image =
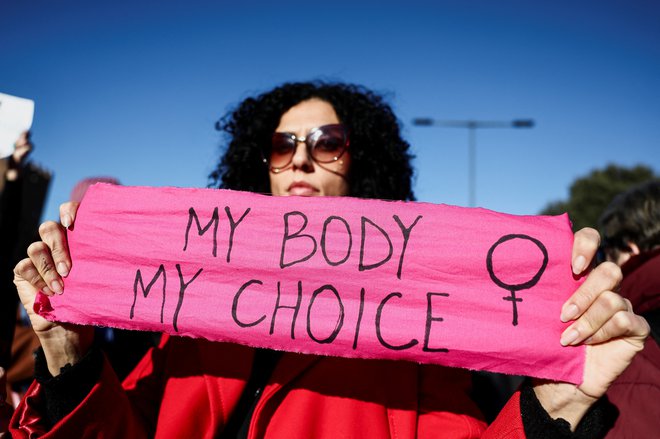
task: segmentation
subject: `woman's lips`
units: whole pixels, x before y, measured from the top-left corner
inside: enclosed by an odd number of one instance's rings
[[[317,194],[318,190],[310,184],[302,182],[295,182],[289,187],[288,191],[289,195],[302,196],[313,196]]]

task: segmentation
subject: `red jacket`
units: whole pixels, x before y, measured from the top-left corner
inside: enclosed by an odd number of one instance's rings
[[[249,434],[249,438],[333,438],[422,438],[429,437],[474,438],[479,437],[524,438],[518,394],[513,397],[495,422],[487,429],[477,409],[468,396],[470,377],[468,371],[404,362],[346,359],[284,353],[264,390],[253,415]],[[76,409],[47,432],[40,415],[40,384],[34,383],[14,414],[11,427],[14,437],[35,437],[39,435],[50,438],[116,437],[129,438],[152,436],[159,438],[211,438],[223,429],[238,401],[250,375],[255,350],[243,346],[211,342],[200,339],[164,337],[160,347],[150,352],[121,386],[106,361],[99,380],[90,393]]]

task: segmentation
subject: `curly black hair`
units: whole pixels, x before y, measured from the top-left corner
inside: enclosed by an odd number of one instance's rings
[[[258,96],[245,99],[235,110],[229,113],[216,124],[216,128],[226,134],[228,144],[217,167],[209,176],[211,187],[266,193],[270,193],[268,168],[262,159],[262,146],[270,144],[272,135],[279,123],[281,117],[287,110],[301,102],[314,98],[322,99],[332,105],[339,119],[348,129],[350,140],[351,165],[348,177],[350,195],[355,197],[397,200],[414,200],[412,185],[413,169],[411,163],[413,157],[409,151],[410,145],[401,137],[398,120],[390,107],[381,96],[361,86],[348,84],[315,81],[296,83],[286,83]]]

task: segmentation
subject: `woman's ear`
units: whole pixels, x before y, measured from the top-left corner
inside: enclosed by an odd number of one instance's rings
[[[632,255],[638,255],[641,253],[639,248],[636,244],[631,242],[627,242],[627,244],[630,249],[631,256]]]

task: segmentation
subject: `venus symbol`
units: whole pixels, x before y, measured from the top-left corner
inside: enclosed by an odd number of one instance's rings
[[[488,252],[486,263],[489,274],[493,282],[500,287],[510,291],[510,295],[502,298],[503,300],[512,302],[513,312],[513,318],[512,322],[513,326],[517,326],[518,322],[518,302],[522,302],[522,298],[516,297],[516,292],[531,288],[536,285],[547,267],[548,261],[548,253],[546,248],[539,240],[524,234],[510,234],[502,237],[492,245]],[[524,242],[516,242],[516,240],[521,240],[528,241],[535,245],[541,252],[543,257],[541,265],[536,272],[529,280],[522,282],[518,279],[505,279],[509,282],[505,282],[496,275],[493,260],[493,256],[496,248],[500,247],[499,251],[507,252],[507,247],[513,250],[515,246],[520,246]],[[517,272],[509,267],[508,273],[512,278],[521,274]],[[534,257],[530,255],[530,258]]]

